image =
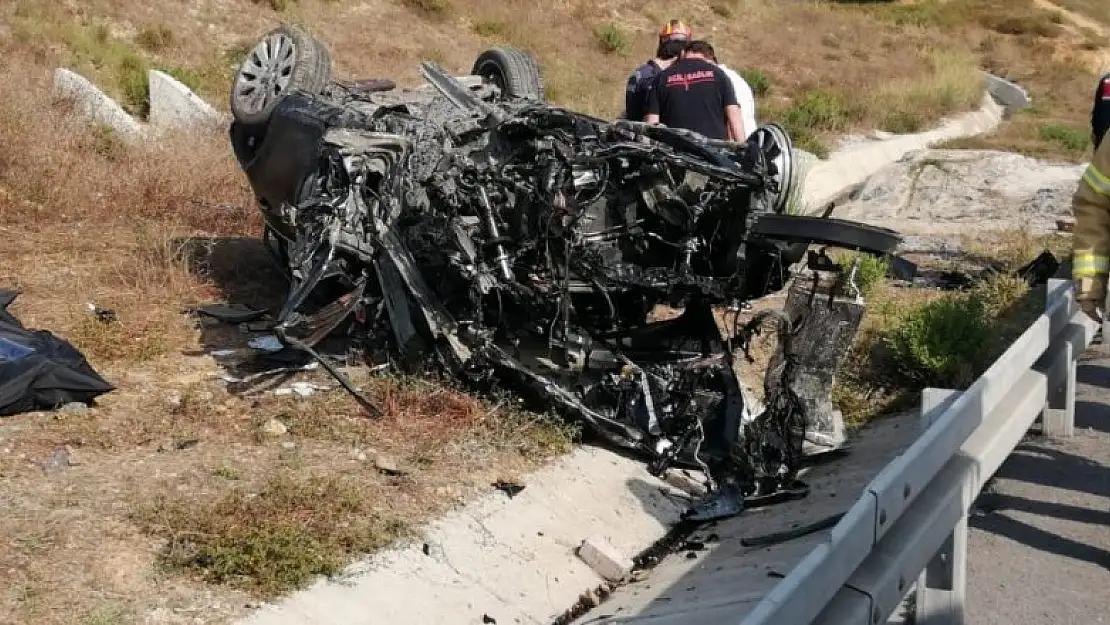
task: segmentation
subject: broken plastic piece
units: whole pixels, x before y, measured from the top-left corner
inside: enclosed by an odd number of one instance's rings
[[[511,499],[524,490],[525,486],[521,484],[507,482],[501,481],[493,483],[493,487],[503,492]]]
[[[277,337],[272,335],[252,338],[248,341],[248,345],[252,348],[270,352],[278,352],[285,348],[285,347]]]
[[[798,538],[834,527],[843,517],[845,513],[838,513],[811,523],[792,529],[741,539],[741,545],[746,547],[767,546],[784,542]]]
[[[258,320],[267,314],[267,310],[257,310],[241,305],[224,304],[220,303],[187,308],[184,313],[205,315],[226,323],[236,324]]]
[[[682,515],[683,520],[701,523],[724,519],[736,516],[742,513],[744,509],[744,499],[737,488],[730,486],[726,486],[711,494],[707,499],[685,511]]]

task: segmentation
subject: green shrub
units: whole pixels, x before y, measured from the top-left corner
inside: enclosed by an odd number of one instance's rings
[[[607,53],[618,53],[624,51],[628,45],[628,40],[627,36],[621,28],[615,24],[611,23],[607,23],[598,27],[595,31],[595,38],[601,50]]]
[[[759,97],[764,96],[770,92],[771,86],[770,78],[766,74],[759,70],[755,69],[745,69],[738,72],[751,88],[754,96]]]
[[[894,367],[894,377],[914,385],[961,389],[966,388],[998,357],[1027,320],[1027,312],[1016,305],[1028,291],[1025,283],[1011,276],[999,274],[976,285],[972,290],[943,297],[909,310],[891,327],[881,333],[881,342],[889,351]]]
[[[1068,125],[1060,124],[1047,124],[1040,127],[1040,135],[1042,139],[1053,142],[1068,150],[1077,151],[1082,151],[1087,149],[1090,144],[1090,139],[1089,134],[1085,131]]]
[[[859,263],[855,279],[855,283],[859,288],[865,298],[871,294],[875,289],[885,283],[890,271],[890,264],[884,257],[863,253],[847,253],[837,259],[837,263],[845,272],[849,271],[854,261],[858,259]]]
[[[117,78],[123,94],[123,104],[125,108],[141,117],[145,117],[149,111],[149,87],[147,74],[149,67],[145,59],[137,54],[131,54],[123,55],[116,68]]]
[[[805,129],[821,131],[841,131],[852,122],[861,119],[863,111],[859,105],[852,103],[839,93],[822,89],[816,89],[804,93],[787,109],[782,114],[782,123],[790,129]]]
[[[920,113],[909,111],[893,111],[884,117],[880,126],[882,130],[889,132],[902,134],[913,133],[920,131],[925,127],[925,121],[923,117]]]

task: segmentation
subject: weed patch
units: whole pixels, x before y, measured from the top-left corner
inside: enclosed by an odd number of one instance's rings
[[[765,73],[757,69],[744,69],[738,71],[739,75],[744,79],[752,90],[754,97],[763,97],[770,93],[772,83],[770,77]]]
[[[476,21],[472,27],[473,32],[481,37],[494,38],[504,36],[509,30],[505,21],[485,19]]]
[[[443,16],[450,11],[452,7],[451,0],[403,0],[406,5],[429,16]]]
[[[611,23],[607,23],[598,27],[595,32],[595,35],[599,48],[606,53],[619,53],[624,51],[628,46],[628,38],[624,31],[618,25]]]
[[[1065,150],[1074,151],[1078,152],[1087,150],[1090,145],[1090,137],[1088,132],[1070,125],[1060,124],[1046,124],[1040,128],[1040,135],[1042,139],[1055,143]]]
[[[1000,275],[981,282],[972,290],[931,301],[909,312],[896,324],[882,333],[881,340],[884,347],[890,350],[894,376],[907,384],[961,389],[965,388],[997,358],[1014,337],[1013,333],[1004,331],[1018,319],[1026,319],[1029,307],[1016,311],[1027,291],[1026,283],[1016,278]]]
[[[171,46],[174,42],[174,37],[173,30],[168,26],[164,24],[146,27],[139,31],[135,39],[137,44],[147,50],[153,52],[161,51]]]
[[[350,477],[302,477],[285,470],[270,477],[257,493],[235,490],[214,501],[180,500],[161,495],[134,514],[134,521],[169,540],[160,557],[165,568],[195,573],[208,581],[247,589],[269,596],[303,586],[317,575],[332,575],[340,571],[350,556],[376,550],[409,533],[408,525],[379,508]]]
[[[890,263],[884,258],[870,254],[853,252],[842,255],[835,260],[844,272],[848,272],[854,263],[858,262],[855,278],[855,282],[864,297],[869,297],[875,290],[886,283],[890,269]]]

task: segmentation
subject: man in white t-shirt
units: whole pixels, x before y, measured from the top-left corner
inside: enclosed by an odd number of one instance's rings
[[[712,45],[706,44],[711,54],[710,61],[716,64],[731,80],[741,112],[743,127],[745,134],[744,140],[758,127],[755,115],[755,104],[753,91],[746,81],[734,70],[717,61]]]

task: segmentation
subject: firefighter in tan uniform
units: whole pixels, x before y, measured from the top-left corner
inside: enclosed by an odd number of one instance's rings
[[[1110,273],[1110,141],[1102,141],[1096,150],[1091,163],[1084,173],[1073,198],[1073,208],[1075,219],[1073,246],[1073,276],[1078,304],[1085,313],[1097,322],[1101,322],[1106,303],[1108,273]]]

